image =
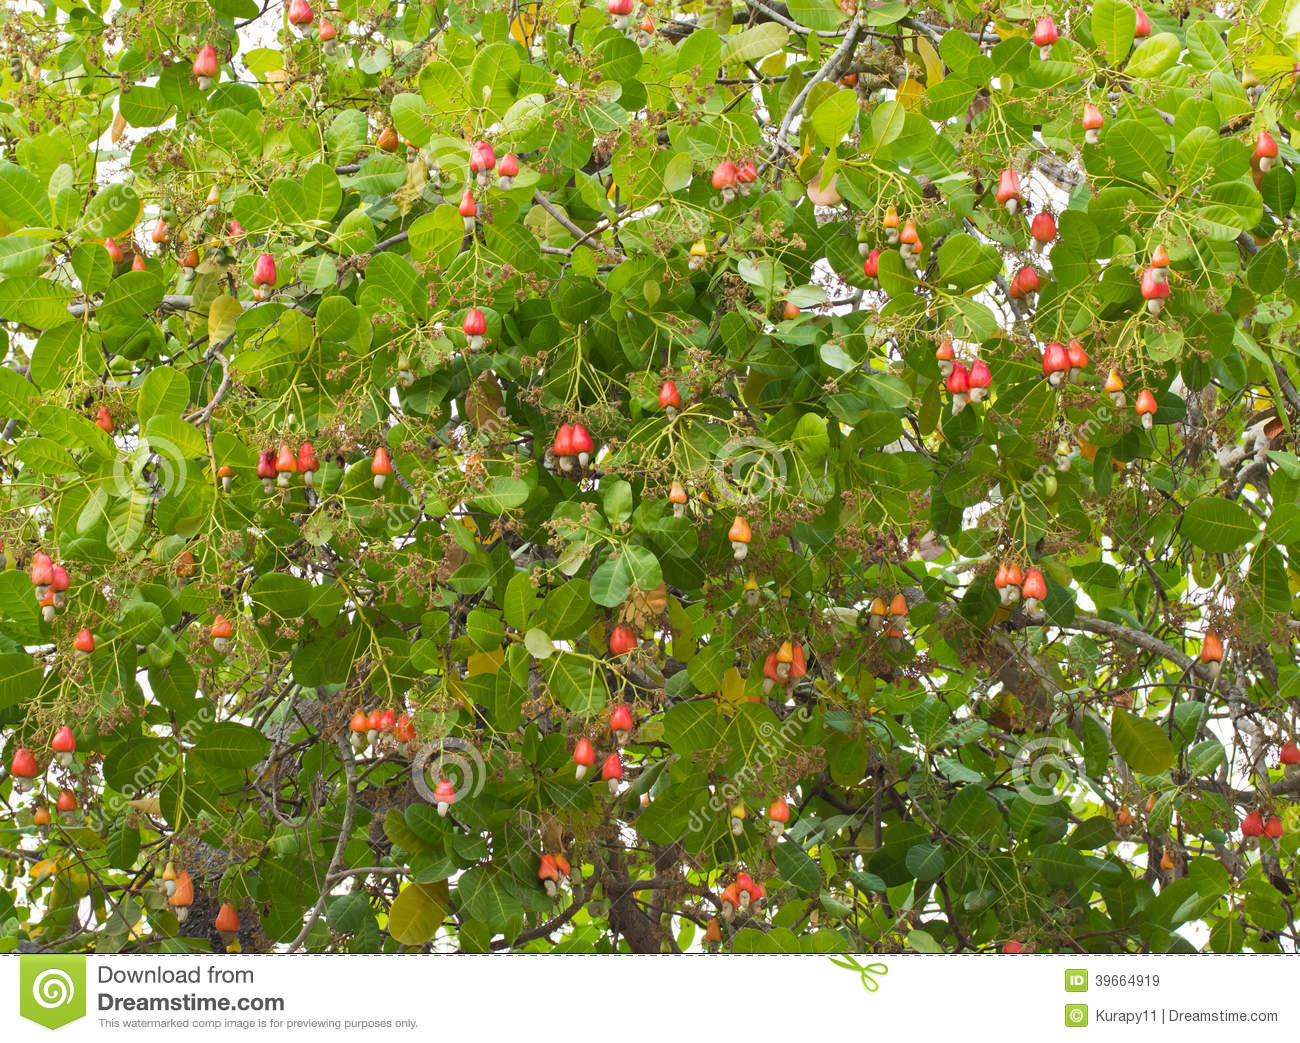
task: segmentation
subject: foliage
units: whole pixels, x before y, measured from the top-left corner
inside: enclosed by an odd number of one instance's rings
[[[313,27],[255,0],[73,1],[4,15],[9,70],[0,83],[0,416],[0,725],[6,768],[21,747],[40,761],[35,792],[0,781],[0,937],[64,949],[548,950],[991,951],[1012,936],[1037,951],[1276,951],[1295,943],[1296,785],[1277,762],[1294,729],[1298,520],[1295,220],[1295,41],[1281,0],[1143,10],[1115,0],[1052,9],[1061,38],[1043,52],[1030,39],[1043,8],[888,0],[855,9],[826,0],[659,3],[619,26],[603,2],[340,4]],[[988,366],[991,393],[966,405],[935,351],[951,336],[957,362]],[[39,551],[70,572],[69,590],[43,610],[28,574]],[[1058,382],[1043,379],[1045,346],[1078,340],[1091,360]],[[519,160],[513,179],[469,169],[479,140]],[[1142,278],[1167,249],[1169,297],[1146,307]],[[183,922],[162,878],[184,870],[196,895]],[[585,465],[555,437],[580,423],[595,443]],[[286,484],[258,477],[259,455],[284,448]],[[78,746],[68,767],[51,759],[51,738],[66,723]],[[215,46],[218,74],[204,87],[191,67],[202,44]],[[920,243],[903,253],[884,222],[892,207]],[[1056,234],[1036,253],[1029,219],[1053,213]],[[1222,671],[1197,655],[1211,631],[1227,647]],[[212,917],[229,901],[243,927],[219,939]],[[1018,176],[1021,206],[998,204],[1005,169]],[[994,582],[1015,566],[1026,586],[1015,602]],[[1104,115],[1093,145],[1079,121],[1086,102]],[[586,737],[596,759],[580,780],[572,752]],[[40,825],[65,787],[79,806]],[[612,793],[601,772],[616,751],[624,774]],[[790,823],[771,828],[767,808],[784,795]],[[1258,809],[1265,835],[1243,837],[1238,823]],[[301,443],[312,442],[318,471],[297,471]],[[681,407],[659,406],[664,380],[676,383]]]

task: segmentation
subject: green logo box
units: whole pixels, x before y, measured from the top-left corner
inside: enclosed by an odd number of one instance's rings
[[[86,1015],[86,957],[81,955],[34,955],[22,954],[20,958],[19,986],[20,990],[19,1011],[22,1017],[50,1029],[57,1029]]]
[[[1086,969],[1065,969],[1065,991],[1074,993],[1087,992],[1089,987],[1089,976]]]
[[[1065,1027],[1075,1028],[1088,1027],[1088,1006],[1084,1004],[1066,1004],[1064,1008]]]

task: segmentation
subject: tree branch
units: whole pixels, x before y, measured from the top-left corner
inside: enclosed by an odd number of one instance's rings
[[[336,737],[336,744],[340,751],[346,778],[347,792],[345,808],[336,845],[324,878],[324,885],[317,901],[300,932],[285,951],[291,955],[300,948],[320,917],[332,888],[331,879],[338,870],[349,839],[356,806],[357,789],[356,766],[351,747],[346,732]]]
[[[822,66],[804,86],[792,102],[783,118],[776,135],[774,148],[768,162],[775,162],[784,152],[791,151],[786,141],[786,136],[795,118],[799,115],[816,85],[830,77],[847,59],[851,55],[861,36],[863,27],[862,19],[863,15],[859,12],[841,43]]]

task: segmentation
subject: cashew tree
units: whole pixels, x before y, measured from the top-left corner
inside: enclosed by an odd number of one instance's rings
[[[0,117],[0,944],[30,951],[1269,952],[1294,950],[1300,779],[1298,356],[1296,8],[1280,0],[978,4],[970,0],[469,0],[370,4],[349,0],[71,0],[4,9]]]

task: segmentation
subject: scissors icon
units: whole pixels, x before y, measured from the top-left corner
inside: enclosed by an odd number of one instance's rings
[[[879,990],[880,984],[873,975],[883,976],[889,972],[885,964],[877,962],[864,965],[860,963],[850,954],[839,958],[829,957],[830,961],[836,965],[857,972],[865,989],[870,992]]]

